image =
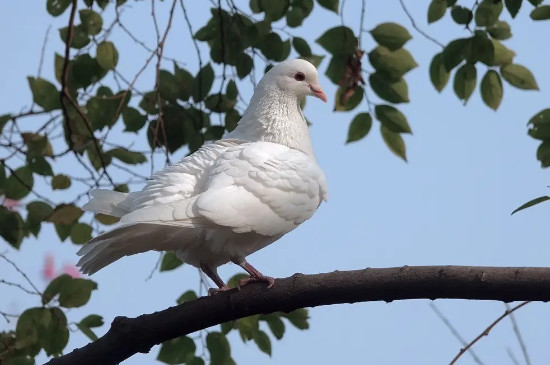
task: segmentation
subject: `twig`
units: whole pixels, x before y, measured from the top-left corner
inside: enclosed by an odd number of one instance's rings
[[[20,268],[3,253],[0,253],[0,257],[10,264],[18,273],[24,277],[24,278],[35,291],[41,295],[42,295],[41,291],[37,288],[29,278]]]
[[[364,20],[366,4],[366,0],[362,0],[361,11],[360,21],[359,38],[359,43],[358,45],[361,50],[362,47],[362,36],[364,32]]]
[[[30,290],[22,286],[21,284],[4,280],[5,279],[0,279],[0,284],[5,284],[5,285],[14,287],[18,288],[28,294],[39,295],[40,295],[40,293]]]
[[[37,73],[37,78],[39,78],[41,74],[42,69],[45,55],[46,47],[49,35],[51,28],[51,24],[47,29],[45,35],[41,50],[41,54],[40,58],[39,65]]]
[[[426,38],[436,44],[442,48],[446,47],[445,46],[437,40],[418,27],[412,15],[407,8],[403,0],[399,0],[400,3],[402,8],[409,19],[414,29]]]
[[[453,335],[457,339],[458,339],[462,346],[466,346],[467,344],[466,340],[460,335],[456,329],[449,320],[437,307],[432,301],[429,304],[431,308],[442,322],[443,322]],[[483,362],[479,359],[474,351],[470,349],[469,353],[477,364],[483,365]]]
[[[527,348],[522,336],[517,322],[513,313],[512,314],[511,312],[509,317],[511,322],[512,322],[513,330],[515,334],[523,354],[525,362],[527,365],[531,365],[530,359]],[[506,310],[510,310],[510,306],[508,303],[504,303],[506,308]]]
[[[473,340],[467,345],[463,348],[458,353],[448,365],[452,365],[456,363],[463,354],[467,351],[477,342],[482,338],[488,335],[491,330],[503,319],[518,309],[531,302],[529,301],[525,301],[510,309],[508,309]]]
[[[519,361],[516,358],[514,354],[510,348],[508,347],[506,347],[506,350],[509,357],[513,363],[515,365],[520,365]]]
[[[0,310],[0,314],[6,321],[6,322],[10,323],[9,317],[10,318],[19,318],[19,316],[17,315],[12,314],[1,311]]]

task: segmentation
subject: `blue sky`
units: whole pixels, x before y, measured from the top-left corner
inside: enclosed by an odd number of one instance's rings
[[[326,105],[315,99],[309,99],[304,114],[314,123],[310,130],[318,159],[328,178],[330,197],[312,219],[276,243],[248,258],[263,273],[282,278],[297,272],[312,273],[372,267],[445,264],[503,266],[547,266],[550,253],[548,219],[550,204],[544,204],[510,217],[510,212],[528,199],[548,194],[548,175],[535,159],[537,143],[525,134],[528,118],[549,105],[550,74],[547,70],[550,51],[544,45],[549,22],[532,23],[528,16],[531,6],[526,1],[512,27],[514,37],[504,43],[518,53],[514,61],[533,70],[541,92],[520,91],[505,84],[504,99],[496,114],[482,103],[477,89],[466,107],[454,95],[451,84],[439,95],[428,81],[428,65],[438,47],[413,30],[398,1],[367,2],[365,29],[371,29],[380,22],[395,21],[408,27],[414,38],[406,45],[420,66],[406,76],[412,103],[398,107],[408,116],[414,135],[405,137],[409,164],[390,154],[379,135],[377,122],[365,140],[345,146],[348,125],[355,113],[368,109],[365,102],[352,113],[332,113],[335,88],[323,75],[320,80],[330,100]],[[304,332],[288,328],[283,341],[273,343],[273,355],[270,359],[251,343],[243,345],[237,335],[231,335],[233,356],[238,364],[347,363],[397,364],[405,363],[432,364],[448,363],[462,347],[433,312],[426,299],[389,303],[364,303],[310,309],[310,330]],[[16,2],[1,2],[0,45],[4,55],[0,60],[0,114],[20,111],[31,99],[25,77],[36,74],[44,35],[51,24],[42,74],[53,81],[53,51],[62,52],[57,29],[65,25],[68,15],[51,19],[35,1],[23,0]],[[135,316],[169,307],[182,292],[199,287],[197,269],[185,266],[171,273],[156,273],[151,280],[145,280],[158,259],[156,252],[122,259],[93,276],[100,288],[84,308],[69,311],[70,320],[77,321],[89,313],[101,314],[108,324],[117,315]],[[434,302],[468,341],[473,338],[505,310],[503,303],[448,300]],[[54,252],[58,262],[76,263],[77,246],[67,243],[60,245],[53,229],[44,229],[39,240],[25,240],[20,253],[8,249],[9,256],[41,286],[40,270],[45,253]],[[550,361],[549,330],[545,320],[549,305],[533,302],[516,313],[533,365]],[[486,364],[511,364],[507,347],[520,359],[521,353],[509,321],[503,322],[473,348]],[[166,56],[183,60],[189,70],[197,70],[197,61],[179,8],[166,47]],[[443,43],[467,34],[447,18],[429,27],[426,21],[427,0],[406,2],[419,26]],[[155,40],[148,4],[129,2],[133,5],[121,17],[127,26],[150,46]],[[119,70],[130,76],[138,71],[146,54],[118,31],[112,36],[120,52]],[[313,15],[294,34],[312,42],[328,27],[340,25],[340,18],[316,5]],[[9,312],[39,304],[37,300],[0,285],[1,309]],[[209,2],[187,2],[195,31],[207,21]],[[359,27],[360,0],[347,0],[343,19],[356,31]],[[147,355],[135,355],[123,364],[149,364],[159,351],[156,347]],[[153,68],[137,83],[142,89],[153,88]],[[84,345],[88,339],[74,332],[67,350]],[[1,264],[0,277],[15,280],[19,278],[8,266]],[[228,264],[219,271],[224,279],[241,270]],[[246,100],[253,93],[249,82],[238,85]],[[368,51],[375,46],[369,34],[363,34],[363,47]],[[170,1],[158,4],[157,14],[166,14]],[[463,356],[461,364],[474,363],[470,356]],[[327,67],[327,60],[319,66],[322,75]],[[323,51],[313,42],[314,53]],[[485,70],[479,67],[478,74],[481,78]],[[1,321],[0,328],[12,327]],[[129,144],[133,135],[124,135]],[[161,17],[161,30],[166,20]]]

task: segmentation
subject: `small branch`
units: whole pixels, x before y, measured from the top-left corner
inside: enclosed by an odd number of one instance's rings
[[[530,359],[527,348],[522,336],[517,322],[513,313],[510,313],[509,317],[511,322],[512,322],[513,330],[515,334],[523,354],[526,365],[531,365]],[[506,310],[511,310],[510,304],[506,303],[505,304]]]
[[[51,28],[51,24],[47,29],[45,35],[41,50],[41,54],[40,58],[39,65],[37,73],[37,78],[39,78],[41,74],[41,72],[43,65],[45,53],[49,35]]]
[[[40,295],[40,293],[28,289],[22,286],[21,284],[4,280],[5,279],[0,279],[0,284],[4,284],[5,285],[14,287],[18,288],[28,294],[36,295]]]
[[[253,315],[280,311],[289,312],[299,308],[336,304],[375,301],[387,301],[413,299],[467,299],[508,301],[527,300],[550,301],[550,268],[514,268],[458,266],[427,266],[411,267],[405,266],[398,268],[370,268],[352,271],[335,271],[331,273],[310,275],[296,274],[291,277],[277,280],[272,288],[266,290],[265,283],[255,283],[207,297],[203,297],[156,313],[142,315],[136,318],[116,317],[107,333],[98,340],[59,358],[51,359],[48,365],[77,364],[116,364],[138,352],[147,353],[154,345],[222,323]],[[495,323],[484,332],[489,331]]]
[[[34,284],[24,272],[12,261],[3,253],[0,253],[0,258],[4,259],[7,262],[25,279],[34,290],[34,291],[40,295],[42,295],[42,293]]]
[[[455,364],[463,354],[467,351],[477,342],[482,338],[488,335],[491,330],[503,319],[518,309],[529,303],[531,301],[525,301],[510,309],[508,309],[473,340],[466,346],[460,350],[460,351],[450,363],[449,365]]]
[[[440,42],[428,34],[417,26],[415,21],[411,14],[405,5],[403,0],[399,0],[400,3],[402,8],[409,19],[414,29],[426,38],[442,48],[446,47]]]
[[[454,337],[458,339],[462,346],[466,346],[467,344],[466,340],[463,338],[457,330],[448,319],[436,306],[432,301],[429,304],[431,308],[436,314],[440,319],[447,327],[454,336]],[[478,357],[476,353],[472,350],[470,350],[469,353],[478,365],[483,365],[483,363]]]

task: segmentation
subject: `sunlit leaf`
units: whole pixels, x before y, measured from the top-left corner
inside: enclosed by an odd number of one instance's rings
[[[453,85],[455,93],[459,99],[463,100],[466,102],[470,97],[475,89],[477,81],[477,70],[475,66],[471,63],[467,63],[460,67],[457,71],[455,75]]]
[[[111,70],[115,68],[118,62],[118,52],[113,43],[109,41],[105,41],[100,43],[97,47],[96,51],[96,55],[97,61],[101,67],[107,70]]]
[[[535,79],[532,73],[524,66],[517,64],[508,64],[501,67],[500,71],[502,76],[507,82],[516,87],[520,89],[529,90],[538,90],[539,88]]]
[[[396,50],[402,47],[406,42],[412,38],[412,37],[406,28],[396,23],[386,22],[388,23],[382,23],[378,25],[373,29],[370,32],[376,42],[382,46],[384,46],[391,50]]]
[[[494,110],[498,109],[502,99],[503,95],[503,91],[502,82],[497,72],[493,70],[488,70],[483,78],[481,82],[481,94],[482,98],[486,105],[487,105]]]

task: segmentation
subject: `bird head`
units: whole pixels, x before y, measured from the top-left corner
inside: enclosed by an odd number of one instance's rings
[[[314,96],[326,102],[327,98],[320,85],[318,79],[317,69],[310,62],[300,59],[292,59],[283,62],[271,68],[263,78],[275,82],[277,86],[281,89],[294,94],[300,99],[308,95]]]

